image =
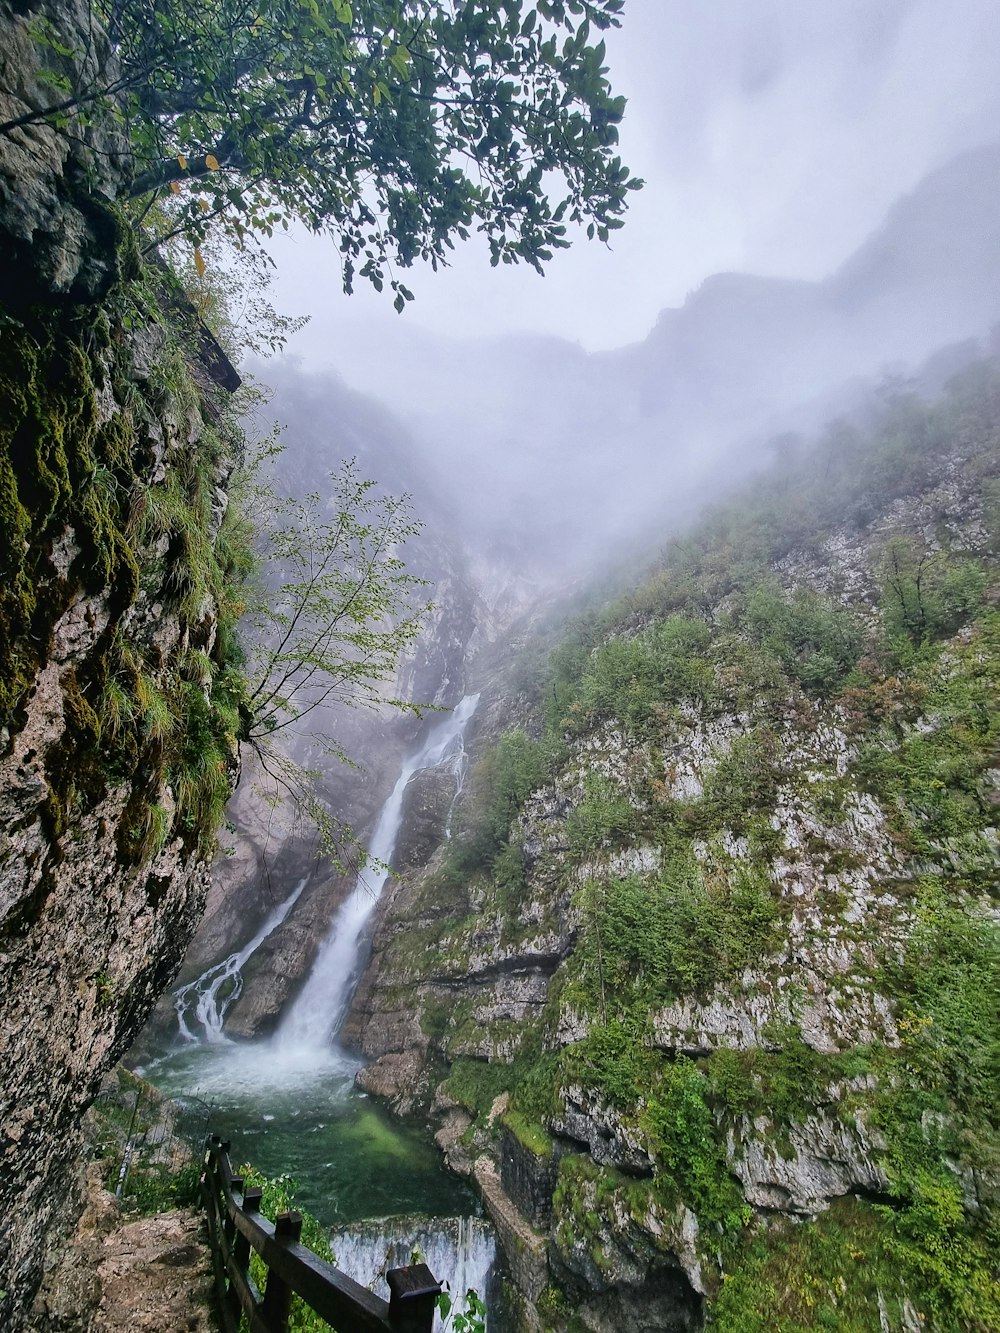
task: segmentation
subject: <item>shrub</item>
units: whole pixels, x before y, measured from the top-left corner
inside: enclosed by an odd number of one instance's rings
[[[553,765],[555,746],[551,741],[534,741],[520,730],[504,734],[494,750],[479,760],[472,774],[467,799],[463,804],[449,857],[450,864],[457,870],[472,873],[492,870],[500,854],[505,852],[500,869],[501,882],[509,889],[516,889],[521,877],[517,850],[509,850],[508,841],[512,822],[527,797],[546,780]]]
[[[969,622],[982,603],[986,582],[985,573],[975,561],[950,559],[944,553],[927,551],[908,538],[896,537],[887,544],[881,560],[882,608],[887,630],[891,638],[908,640],[916,646],[950,635]]]
[[[265,1176],[256,1168],[248,1163],[239,1168],[246,1187],[259,1187],[262,1191],[260,1212],[273,1222],[280,1213],[294,1210],[300,1213],[302,1220],[301,1243],[321,1258],[330,1262],[336,1262],[330,1246],[327,1229],[309,1212],[301,1208],[295,1201],[297,1182],[287,1174],[271,1178]],[[327,1333],[329,1326],[297,1295],[293,1295],[288,1333]],[[267,1269],[259,1255],[251,1251],[250,1275],[260,1291],[265,1290]]]
[[[746,598],[745,623],[757,642],[780,659],[789,676],[812,693],[824,695],[834,692],[856,666],[862,647],[862,632],[856,617],[811,589],[798,589],[788,596],[773,578],[766,578],[750,591]]]
[[[582,858],[595,851],[621,846],[639,831],[642,817],[629,795],[619,790],[603,775],[591,772],[586,777],[584,798],[570,813],[566,821],[566,835],[571,852]]]
[[[607,1013],[638,1004],[655,1008],[684,993],[707,989],[719,981],[736,977],[773,947],[778,912],[769,878],[751,866],[738,866],[731,876],[706,885],[700,866],[689,849],[683,847],[668,857],[656,880],[637,876],[590,881],[581,893],[582,928],[574,958],[577,988],[589,1011]]]
[[[579,720],[587,724],[596,718],[612,718],[621,722],[631,734],[642,735],[654,730],[665,706],[686,699],[706,700],[711,695],[715,676],[704,654],[712,637],[706,624],[685,615],[673,615],[638,638],[614,637],[593,652],[582,675],[576,704]]]
[[[755,814],[763,811],[770,812],[774,805],[781,773],[780,762],[781,743],[779,737],[767,725],[758,725],[750,734],[735,737],[729,750],[705,779],[702,798],[696,809],[701,826],[713,829],[727,828],[738,833],[748,832]]]
[[[672,1063],[664,1064],[642,1111],[641,1121],[650,1136],[653,1153],[661,1175],[666,1176],[697,1215],[702,1225],[714,1226],[724,1231],[735,1231],[749,1223],[751,1212],[739,1187],[729,1174],[724,1152],[716,1137],[714,1117],[707,1101],[708,1080],[690,1059],[681,1057]]]

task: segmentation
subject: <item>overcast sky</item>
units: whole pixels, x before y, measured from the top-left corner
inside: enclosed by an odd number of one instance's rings
[[[529,331],[568,337],[591,349],[618,346],[644,338],[660,309],[682,303],[687,293],[713,272],[734,270],[817,279],[834,269],[880,221],[891,203],[930,170],[965,148],[1000,138],[1000,0],[626,0],[623,29],[607,41],[613,85],[630,100],[622,136],[623,157],[646,182],[611,250],[580,238],[571,251],[557,255],[544,280],[525,268],[492,270],[482,251],[470,244],[446,273],[416,267],[404,276],[417,301],[399,318],[388,299],[360,289],[349,299],[340,293],[338,265],[329,239],[297,235],[275,241],[275,304],[286,313],[309,314],[314,320],[291,347],[310,364],[338,365],[338,347],[416,335],[418,326],[463,337]]]

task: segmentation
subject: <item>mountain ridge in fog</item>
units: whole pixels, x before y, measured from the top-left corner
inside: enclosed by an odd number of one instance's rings
[[[987,331],[1000,316],[1000,267],[995,261],[1000,225],[1000,143],[964,153],[930,175],[891,208],[882,225],[829,278],[815,282],[739,273],[712,274],[679,307],[664,310],[646,339],[616,350],[588,353],[578,344],[542,334],[456,341],[409,329],[374,356],[344,351],[339,370],[350,387],[377,398],[404,422],[415,460],[435,476],[466,544],[515,568],[552,571],[554,578],[599,563],[606,550],[654,523],[683,519],[716,484],[720,467],[730,474],[749,468],[770,433],[819,424],[844,384],[912,366],[937,348]]]

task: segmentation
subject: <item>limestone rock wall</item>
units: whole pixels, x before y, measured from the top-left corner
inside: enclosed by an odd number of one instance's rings
[[[218,533],[225,520],[232,445],[222,401],[208,402],[186,363],[192,351],[157,310],[156,281],[138,290],[134,242],[113,201],[125,191],[130,168],[112,118],[94,112],[81,139],[36,123],[0,134],[0,248],[4,254],[0,408],[0,1140],[0,1325],[13,1331],[29,1325],[33,1293],[62,1233],[74,1223],[81,1117],[109,1068],[128,1047],[176,970],[203,908],[215,820],[237,774],[238,689],[221,624],[227,617]],[[89,8],[70,4],[0,5],[0,119],[51,106],[55,92],[39,68],[69,62],[75,79],[99,79],[108,48],[90,29]],[[46,23],[72,55],[65,57],[32,40]]]
[[[441,845],[425,868],[410,867],[387,899],[344,1033],[371,1062],[357,1081],[404,1113],[423,1105],[450,1164],[476,1181],[510,1255],[523,1300],[519,1327],[701,1328],[706,1300],[718,1296],[723,1228],[774,1228],[776,1249],[816,1219],[864,1216],[865,1201],[897,1199],[902,1190],[878,1099],[895,1078],[894,1055],[912,1039],[914,1016],[887,986],[920,920],[921,877],[946,875],[973,922],[989,920],[996,866],[995,764],[987,741],[961,796],[969,831],[961,847],[932,841],[924,805],[911,812],[902,795],[866,776],[865,762],[949,726],[949,681],[980,678],[991,651],[988,629],[964,626],[960,614],[941,658],[913,685],[901,669],[883,688],[874,717],[861,717],[850,689],[836,703],[792,689],[767,703],[757,691],[730,708],[686,698],[656,714],[653,741],[615,719],[576,730],[554,774],[520,802],[509,840],[517,855],[483,873]],[[982,497],[997,466],[995,425],[962,426],[909,493],[788,552],[770,571],[789,597],[804,588],[848,608],[875,641],[886,543],[908,541],[934,558],[996,564]],[[650,912],[669,856],[679,855],[712,896],[742,884],[771,921],[736,967],[721,979],[701,969],[698,915],[670,997],[621,1016],[595,924],[610,887],[624,880],[645,887]],[[707,1225],[679,1149],[666,1162],[653,1111],[663,1088],[720,1087],[731,1074],[748,1082],[715,1100],[694,1138],[712,1148],[719,1211]],[[481,747],[511,726],[533,726],[520,695],[498,675],[483,694]],[[906,1327],[914,1307],[905,1292],[882,1306],[881,1328]],[[979,1205],[969,1169],[946,1164],[973,1218]],[[751,1090],[760,1072],[774,1066],[790,1081],[761,1098]],[[944,1123],[926,1114],[914,1133],[928,1142]],[[733,641],[716,663],[724,680],[741,648]],[[638,893],[629,931],[640,933],[646,909]],[[950,759],[933,758],[942,767],[935,791],[948,787]],[[707,610],[709,623],[727,625],[726,604]],[[895,738],[878,727],[904,713]]]
[[[68,136],[38,118],[0,135],[0,224],[4,238],[4,270],[0,283],[3,299],[25,301],[54,296],[91,301],[105,295],[119,273],[121,230],[112,204],[132,171],[127,143],[115,123],[105,115],[95,115]],[[5,0],[0,5],[0,123],[15,122],[64,102],[71,89],[93,90],[114,77],[109,42],[91,22],[89,7],[83,0],[33,0],[29,4]],[[35,38],[48,32],[55,41],[40,44]]]

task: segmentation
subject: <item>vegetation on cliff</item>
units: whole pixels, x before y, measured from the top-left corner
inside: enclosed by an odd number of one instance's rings
[[[184,342],[166,332],[155,287],[134,273],[102,309],[23,309],[0,325],[4,370],[0,431],[4,527],[11,537],[0,558],[0,717],[9,734],[16,731],[27,694],[48,658],[54,624],[81,601],[100,628],[94,650],[60,676],[67,728],[49,765],[51,826],[56,837],[114,786],[125,783],[131,790],[122,831],[122,856],[149,859],[173,830],[194,845],[211,845],[231,788],[243,684],[235,626],[243,610],[239,584],[249,562],[235,515],[226,511],[219,492],[242,445],[231,410],[206,403],[206,390],[191,379]],[[174,622],[178,647],[167,655],[155,620]],[[197,448],[177,438],[197,421]],[[162,805],[167,789],[175,806]]]
[[[508,1123],[535,1155],[560,1150],[552,1232],[570,1283],[587,1269],[614,1282],[628,1225],[677,1250],[679,1207],[695,1214],[710,1327],[872,1330],[916,1319],[940,1330],[991,1329],[1000,1323],[997,1082],[1000,1069],[1000,935],[996,922],[1000,650],[995,556],[1000,548],[1000,364],[986,360],[961,373],[937,402],[905,389],[890,396],[863,426],[840,422],[676,542],[637,588],[579,620],[534,679],[536,734],[509,733],[473,772],[452,845],[409,909],[420,926],[389,939],[382,967],[402,995],[422,990],[424,1030],[451,1066],[446,1090],[483,1123],[498,1093],[512,1094]],[[516,968],[553,949],[547,1001],[511,1023],[501,1001],[444,998],[489,951]],[[599,1160],[566,1143],[583,1132],[572,1108],[597,1107],[616,1144]],[[824,1169],[823,1140],[846,1144],[847,1176],[811,1196],[808,1171]]]

